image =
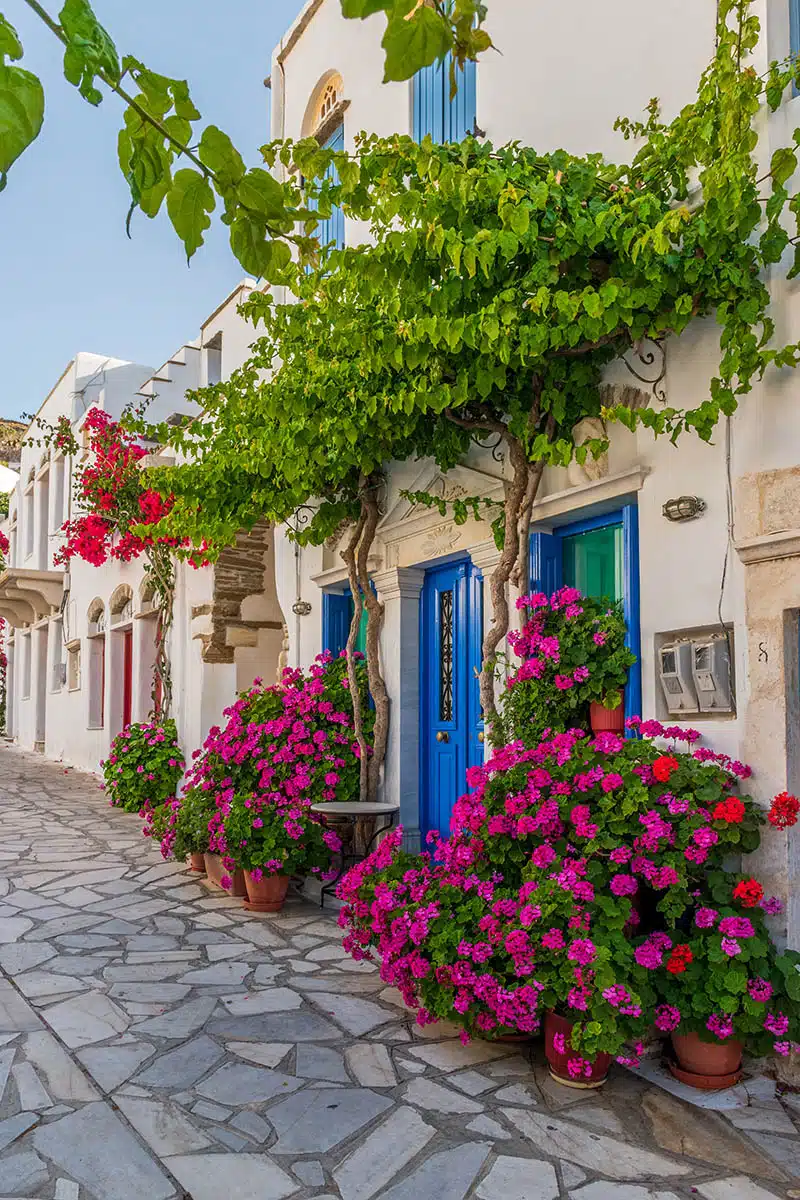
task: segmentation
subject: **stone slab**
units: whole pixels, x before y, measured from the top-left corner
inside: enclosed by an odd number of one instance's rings
[[[337,1027],[315,1013],[303,1010],[281,1014],[266,1014],[249,1017],[230,1017],[216,1018],[209,1022],[207,1031],[210,1035],[243,1041],[266,1042],[312,1042],[337,1041],[341,1039],[341,1032]]]
[[[205,1149],[213,1144],[185,1115],[177,1106],[165,1101],[141,1099],[117,1094],[115,1098],[119,1108],[131,1124],[159,1157],[180,1154],[188,1154]]]
[[[96,1090],[54,1037],[45,1030],[28,1034],[24,1044],[24,1053],[27,1061],[33,1064],[44,1078],[47,1089],[53,1098],[71,1103],[95,1100],[99,1098]]]
[[[219,1200],[220,1195],[232,1200],[281,1200],[298,1192],[298,1185],[265,1154],[240,1153],[235,1155],[195,1155],[168,1157],[164,1163],[194,1200]]]
[[[277,1143],[270,1148],[271,1153],[279,1155],[328,1152],[391,1107],[392,1102],[384,1096],[369,1089],[354,1088],[346,1089],[326,1088],[318,1090],[306,1090],[271,1107],[266,1114],[279,1136]]]
[[[156,1050],[152,1044],[144,1042],[132,1042],[104,1047],[89,1047],[78,1052],[76,1055],[104,1091],[113,1091],[132,1075]]]
[[[397,1077],[388,1050],[381,1044],[360,1042],[348,1048],[346,1052],[347,1065],[359,1084],[366,1087],[391,1088],[397,1084]]]
[[[540,1151],[551,1156],[557,1156],[617,1180],[634,1180],[641,1176],[676,1177],[688,1174],[692,1169],[688,1164],[676,1162],[664,1156],[602,1134],[590,1132],[561,1118],[520,1109],[505,1108],[501,1111],[521,1133]]]
[[[434,1112],[446,1114],[466,1114],[473,1115],[483,1111],[483,1105],[432,1080],[425,1078],[418,1078],[411,1081],[405,1088],[404,1097],[407,1102]]]
[[[204,1075],[223,1057],[224,1053],[218,1045],[204,1034],[200,1034],[176,1049],[160,1055],[155,1061],[136,1077],[135,1082],[146,1087],[168,1087],[172,1089],[189,1087]]]
[[[144,1195],[149,1200],[170,1200],[174,1195],[173,1185],[106,1103],[92,1103],[57,1121],[35,1130],[32,1136],[36,1150],[63,1170],[91,1193],[105,1200],[140,1200]]]
[[[465,1143],[432,1155],[401,1182],[391,1187],[382,1194],[382,1200],[418,1200],[425,1196],[434,1197],[438,1200],[464,1200],[489,1154],[491,1147],[489,1143]],[[533,1196],[525,1199],[533,1200]]]
[[[234,1016],[256,1015],[266,1013],[288,1011],[301,1008],[303,1001],[302,997],[296,992],[284,987],[267,987],[262,990],[252,991],[244,995],[226,996],[222,998],[222,1002],[228,1013]]]
[[[125,1031],[129,1024],[129,1017],[110,999],[101,992],[92,992],[78,998],[67,1000],[48,1008],[46,1014],[48,1023],[68,1046],[73,1049],[105,1040]]]
[[[355,997],[326,992],[319,992],[314,997],[314,1003],[349,1033],[355,1036],[360,1036],[380,1026],[396,1019],[396,1014],[386,1010],[373,1002]]]
[[[343,1200],[368,1200],[393,1180],[428,1144],[437,1132],[413,1108],[401,1107],[394,1112],[343,1160],[333,1173]]]
[[[195,1087],[197,1093],[211,1100],[235,1106],[260,1103],[280,1095],[294,1091],[302,1086],[302,1081],[280,1072],[243,1063],[228,1063]]]

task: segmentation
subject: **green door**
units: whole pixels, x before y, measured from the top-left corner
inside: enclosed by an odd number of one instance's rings
[[[565,585],[577,588],[582,594],[598,599],[623,600],[623,547],[622,524],[614,524],[562,537],[562,577]]]

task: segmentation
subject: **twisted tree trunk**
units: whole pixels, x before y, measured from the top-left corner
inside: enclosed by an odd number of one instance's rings
[[[363,714],[355,660],[355,648],[361,620],[363,605],[361,589],[359,585],[356,552],[363,533],[366,518],[363,509],[341,555],[348,569],[348,574],[354,609],[345,649],[347,672],[353,712],[354,731],[360,754],[359,789],[359,798],[362,802],[368,799],[368,745],[363,726]]]
[[[377,799],[380,774],[387,748],[390,712],[390,702],[380,663],[380,639],[384,617],[384,606],[379,600],[370,583],[368,567],[368,556],[373,543],[380,515],[374,483],[372,487],[362,498],[362,513],[365,517],[364,529],[358,551],[357,561],[359,581],[363,598],[367,608],[366,659],[370,692],[375,706],[375,721],[373,733],[373,750],[369,765],[367,798],[371,803]]]

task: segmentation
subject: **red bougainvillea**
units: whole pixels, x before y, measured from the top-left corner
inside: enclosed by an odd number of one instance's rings
[[[83,428],[88,434],[88,458],[76,469],[76,500],[83,513],[64,525],[65,542],[55,559],[66,564],[74,556],[97,566],[111,558],[127,563],[141,554],[157,540],[135,531],[142,526],[157,524],[171,509],[172,499],[144,486],[139,464],[149,451],[104,411],[93,407],[86,415]],[[58,425],[52,441],[61,449],[76,454],[79,449],[72,436],[68,421]],[[176,548],[183,544],[171,538],[158,538],[158,544]]]

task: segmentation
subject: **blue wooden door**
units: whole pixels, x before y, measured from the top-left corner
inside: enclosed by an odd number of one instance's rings
[[[422,634],[421,695],[421,748],[422,752],[420,825],[423,833],[435,828],[446,836],[449,831],[451,812],[456,799],[466,791],[466,768],[483,760],[482,728],[477,675],[481,660],[482,622],[482,580],[479,573],[467,559],[428,570],[426,574],[421,607]]]

